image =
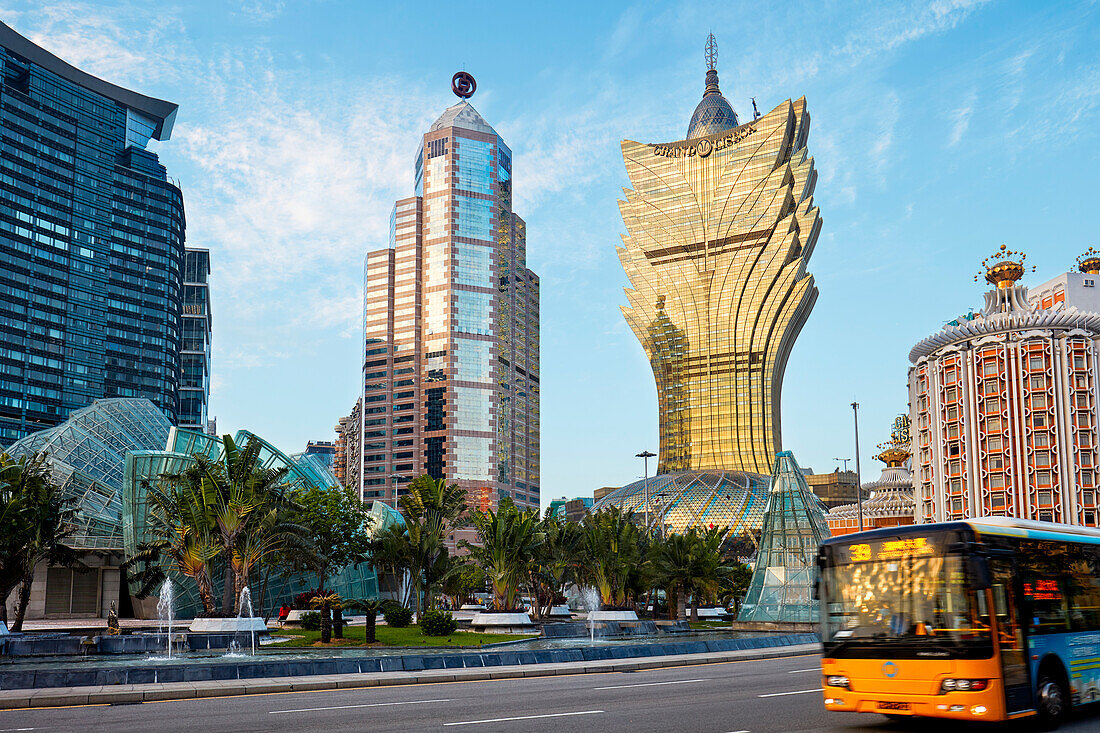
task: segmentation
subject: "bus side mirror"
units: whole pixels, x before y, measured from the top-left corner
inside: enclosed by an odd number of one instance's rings
[[[969,555],[967,561],[971,588],[975,590],[985,590],[991,587],[991,579],[986,558],[982,556],[974,555]]]

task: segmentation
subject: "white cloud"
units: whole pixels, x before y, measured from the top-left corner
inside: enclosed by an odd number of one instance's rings
[[[5,9],[1,11],[6,22],[33,42],[74,66],[113,82],[139,87],[156,80],[178,78],[185,28],[177,10],[169,6],[126,5],[111,12],[95,4],[79,2],[44,3],[33,12]],[[132,23],[122,25],[117,19],[120,14],[128,16]]]
[[[969,127],[970,119],[973,113],[977,95],[974,91],[967,95],[962,105],[950,112],[949,117],[951,123],[951,128],[948,138],[948,146],[952,147],[958,144],[966,133]]]
[[[272,20],[281,15],[286,9],[286,0],[242,0],[239,4],[237,15],[251,21],[258,22],[264,22]]]

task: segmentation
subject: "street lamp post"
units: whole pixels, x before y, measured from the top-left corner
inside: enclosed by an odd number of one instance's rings
[[[650,528],[650,500],[648,484],[648,459],[655,456],[654,453],[644,450],[635,456],[643,459],[644,465],[644,479],[645,501],[646,512],[645,520],[647,534]]]
[[[397,503],[398,487],[398,483],[402,476],[398,474],[392,474],[390,477],[392,481],[393,485],[393,498],[394,506],[396,509]]]
[[[853,459],[848,458],[834,457],[833,461],[834,460],[843,463],[843,471],[847,473],[847,463]]]
[[[863,531],[864,527],[864,520],[862,506],[862,500],[861,479],[858,436],[858,402],[850,403],[853,410],[855,441],[855,459],[857,479],[856,492],[856,499],[859,531]]]
[[[668,504],[664,500],[670,496],[667,492],[661,491],[654,497],[657,501],[660,508],[659,523],[659,534],[661,539],[663,540],[665,536],[665,518],[668,508]]]

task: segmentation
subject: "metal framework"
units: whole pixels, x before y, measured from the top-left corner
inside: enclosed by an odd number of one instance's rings
[[[809,489],[802,471],[789,450],[777,453],[771,488],[765,513],[759,551],[752,578],[738,620],[752,622],[813,622],[817,621],[816,604],[811,595],[817,548],[830,534],[824,516],[826,507]]]

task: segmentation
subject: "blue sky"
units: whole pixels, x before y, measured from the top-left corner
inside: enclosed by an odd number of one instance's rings
[[[529,264],[542,278],[542,497],[577,496],[641,476],[637,451],[657,449],[656,396],[648,363],[618,311],[626,281],[614,252],[623,229],[616,202],[627,180],[618,145],[623,137],[653,143],[680,139],[703,88],[703,45],[708,31],[718,36],[721,88],[744,119],[754,96],[763,113],[788,98],[808,98],[824,232],[809,264],[821,294],[790,359],[783,391],[783,438],[803,465],[826,471],[853,454],[850,401],[859,400],[864,479],[877,475],[874,445],[887,438],[892,416],[907,409],[906,373],[911,345],[983,300],[973,277],[981,260],[1004,241],[1039,268],[1024,284],[1035,284],[1066,270],[1095,239],[1100,82],[1100,5],[1094,2],[772,3],[751,2],[617,3],[394,3],[237,0],[202,3],[0,2],[0,18],[57,55],[101,77],[181,105],[172,139],[153,146],[185,192],[189,244],[213,250],[214,384],[211,405],[222,432],[250,428],[290,451],[312,439],[333,439],[332,426],[353,405],[358,383],[360,278],[363,253],[385,242],[392,200],[409,195],[418,136],[452,101],[449,77],[463,67],[479,80],[473,103],[514,149],[516,211],[528,221]]]

